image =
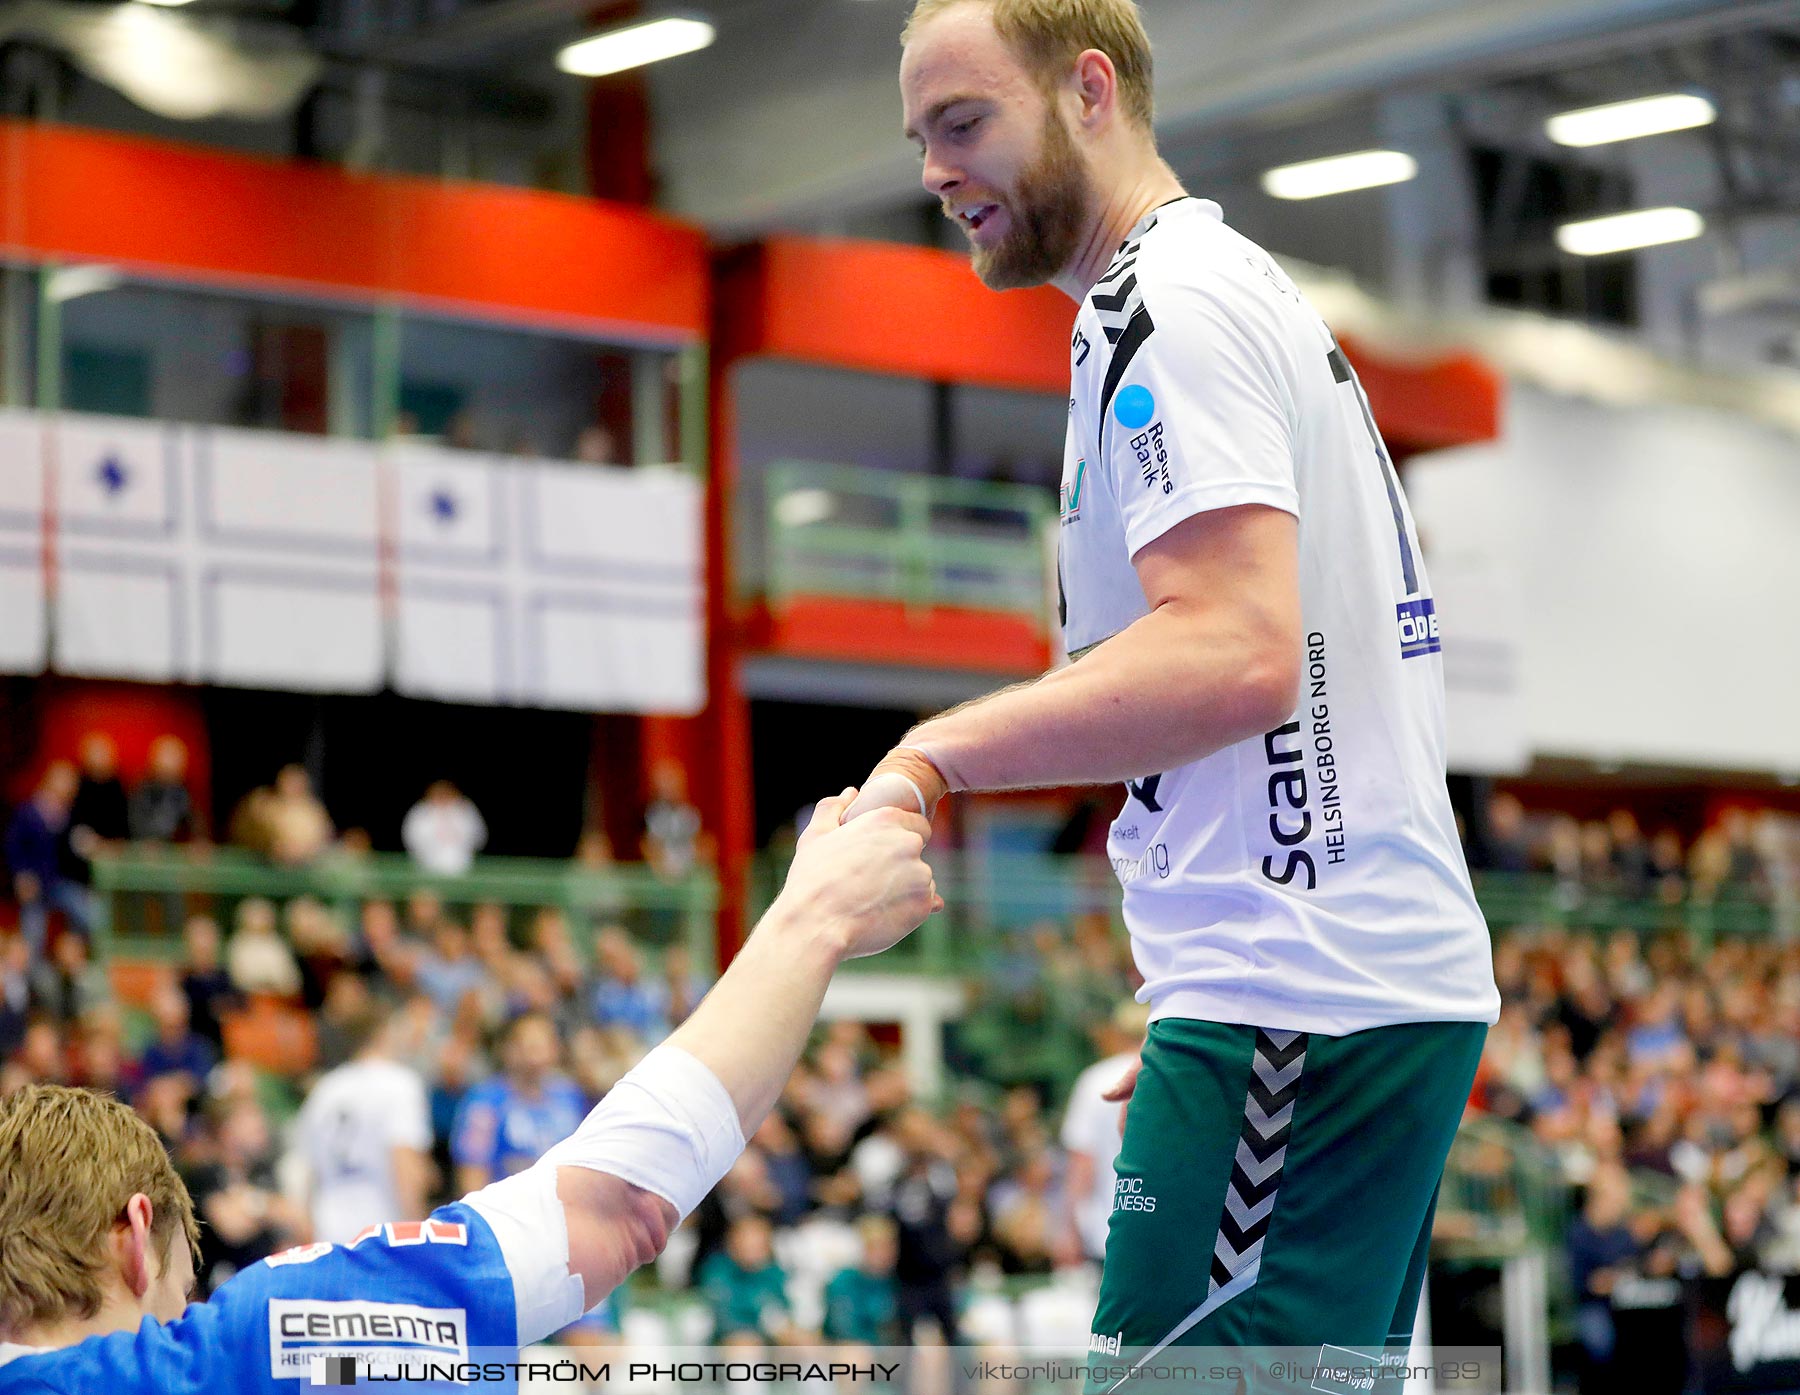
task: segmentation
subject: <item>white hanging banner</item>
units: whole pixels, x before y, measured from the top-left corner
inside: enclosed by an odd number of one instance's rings
[[[450,701],[505,705],[522,700],[516,681],[516,562],[511,526],[514,475],[507,466],[487,456],[411,444],[391,446],[386,457],[396,564],[395,688],[408,695]]]
[[[195,507],[196,605],[199,622],[198,669],[201,680],[230,685],[319,692],[362,693],[381,689],[385,675],[385,642],[378,572],[380,520],[376,450],[362,443],[268,432],[215,428],[191,428]]]
[[[54,664],[62,673],[165,682],[192,678],[192,627],[187,604],[187,491],[179,428],[161,422],[61,413],[44,419],[55,483],[57,543]]]
[[[701,495],[695,482],[683,472],[525,462],[409,444],[388,449],[397,578],[395,685],[403,693],[436,699],[618,712],[692,713],[704,705],[704,641],[701,578]]]
[[[56,481],[58,562],[54,662],[62,672],[159,682],[186,681],[292,690],[356,693],[378,690],[384,678],[384,643],[377,568],[379,527],[374,450],[352,442],[61,413],[48,421]]]
[[[543,706],[691,715],[706,703],[701,489],[691,474],[672,468],[625,469],[532,462],[515,467],[519,472],[525,579],[522,672],[526,700]]]
[[[43,512],[45,481],[43,430],[38,416],[25,412],[0,411],[0,672],[23,674],[41,673],[47,662],[47,631],[43,557]]]

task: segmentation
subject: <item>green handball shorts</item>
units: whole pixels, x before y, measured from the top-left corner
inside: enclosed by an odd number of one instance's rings
[[[1089,1395],[1112,1390],[1134,1395],[1160,1388],[1151,1372],[1194,1348],[1279,1348],[1404,1354],[1409,1345],[1424,1275],[1440,1176],[1471,1089],[1487,1028],[1481,1023],[1420,1023],[1380,1027],[1338,1037],[1178,1019],[1158,1019],[1150,1027],[1122,1144],[1089,1361],[1117,1359],[1116,1371],[1143,1368],[1134,1380],[1088,1379]],[[1290,1384],[1264,1371],[1242,1380],[1181,1382],[1183,1390],[1308,1390],[1312,1379]],[[1398,1382],[1377,1381],[1373,1390],[1399,1389]]]

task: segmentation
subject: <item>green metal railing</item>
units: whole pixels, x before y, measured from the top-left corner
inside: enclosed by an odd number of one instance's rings
[[[770,464],[764,479],[766,493],[763,592],[773,604],[800,593],[896,600],[917,607],[949,605],[1046,617],[1049,591],[1044,531],[1056,514],[1050,492],[1030,486],[981,482],[799,461]]]
[[[927,854],[948,907],[915,935],[876,960],[854,961],[850,968],[966,976],[988,972],[1010,938],[1047,922],[1063,933],[1077,915],[1104,915],[1122,935],[1119,886],[1105,860],[1093,857],[947,852],[934,849]],[[1477,874],[1476,893],[1494,932],[1552,926],[1587,932],[1682,933],[1705,945],[1720,937],[1762,937],[1778,932],[1780,914],[1768,901],[1744,897],[1670,904],[1604,895],[1573,896],[1553,877],[1530,874]],[[753,864],[750,904],[756,914],[768,906],[785,875],[787,859],[770,853]]]
[[[169,958],[181,952],[180,925],[169,925],[170,911],[204,910],[226,920],[237,901],[255,896],[280,902],[307,895],[336,910],[343,924],[355,927],[361,903],[370,900],[400,901],[418,891],[430,891],[452,908],[491,902],[517,912],[557,906],[568,915],[572,932],[585,939],[600,923],[619,922],[658,949],[678,941],[688,946],[697,970],[710,973],[715,965],[717,886],[710,872],[697,872],[681,880],[666,880],[640,864],[592,868],[565,861],[489,857],[477,859],[467,876],[435,877],[398,853],[332,858],[304,867],[280,867],[242,850],[135,847],[94,859],[97,931],[103,951],[139,958]]]

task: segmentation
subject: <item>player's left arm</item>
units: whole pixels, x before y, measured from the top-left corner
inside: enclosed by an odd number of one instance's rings
[[[1151,611],[1066,668],[943,714],[919,726],[876,768],[864,798],[880,798],[876,782],[885,773],[901,774],[919,786],[931,806],[952,788],[985,790],[1113,783],[1179,767],[1272,729],[1290,716],[1297,700],[1303,647],[1298,572],[1297,522],[1291,514],[1267,505],[1247,504],[1190,515],[1144,547],[1132,558]]]

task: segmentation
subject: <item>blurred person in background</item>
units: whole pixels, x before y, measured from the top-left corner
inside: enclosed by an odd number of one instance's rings
[[[16,1058],[32,1080],[66,1084],[74,1082],[67,1040],[60,1024],[45,1013],[34,1013],[28,1021]]]
[[[682,880],[710,858],[699,812],[689,798],[687,772],[681,763],[671,758],[657,761],[652,772],[651,797],[646,808],[641,844],[642,855],[656,873],[667,880]]]
[[[1576,1299],[1576,1330],[1585,1358],[1582,1374],[1582,1391],[1604,1391],[1612,1389],[1610,1374],[1616,1347],[1611,1298],[1619,1279],[1633,1270],[1643,1248],[1628,1222],[1631,1210],[1631,1183],[1623,1166],[1610,1165],[1597,1171],[1588,1183],[1582,1209],[1569,1225],[1566,1242],[1570,1276]]]
[[[197,1214],[204,1221],[196,1277],[198,1293],[208,1295],[244,1268],[308,1237],[306,1215],[282,1194],[275,1175],[276,1151],[266,1115],[253,1097],[216,1100],[207,1107],[202,1137],[182,1150],[190,1160],[183,1173]]]
[[[1069,1094],[1060,1140],[1068,1158],[1064,1189],[1066,1225],[1058,1255],[1061,1263],[1102,1260],[1114,1199],[1114,1162],[1121,1144],[1124,1123],[1122,1105],[1106,1097],[1140,1049],[1148,1019],[1147,1010],[1134,1002],[1121,1003],[1109,1018],[1095,1027],[1091,1034],[1102,1058],[1079,1074]]]
[[[863,1250],[858,1264],[836,1272],[825,1286],[821,1336],[826,1342],[864,1347],[895,1345],[899,1337],[897,1289],[895,1271],[898,1249],[898,1231],[890,1216],[867,1215],[858,1220],[856,1230]]]
[[[192,1030],[187,999],[173,983],[165,983],[156,991],[151,1007],[156,1034],[142,1052],[141,1063],[146,1079],[175,1074],[183,1078],[190,1094],[199,1094],[219,1057],[216,1048],[204,1037]]]
[[[441,876],[461,876],[469,871],[476,854],[487,844],[488,829],[477,807],[448,780],[438,780],[429,785],[421,799],[407,812],[402,824],[402,843],[416,864],[424,871]]]
[[[1017,1159],[1006,1175],[994,1182],[988,1193],[989,1228],[1002,1273],[1015,1275],[1048,1275],[1054,1268],[1065,1221],[1065,1203],[1057,1178],[1057,1159],[1051,1147],[1039,1144]]]
[[[430,1208],[432,1130],[426,1087],[417,1071],[393,1058],[392,1016],[371,999],[341,1025],[353,1052],[349,1061],[321,1076],[301,1108],[295,1128],[296,1148],[306,1165],[311,1226],[314,1238],[346,1245],[365,1228],[386,1222],[424,1219]]]
[[[197,915],[189,918],[183,930],[184,957],[181,965],[180,988],[188,1003],[193,1030],[222,1052],[224,1014],[241,1005],[242,999],[223,963],[221,937],[216,920],[209,916]]]
[[[253,789],[242,798],[232,815],[229,830],[231,842],[284,866],[303,866],[317,860],[330,846],[334,830],[323,806],[313,794],[310,779],[303,766],[292,764],[283,767],[270,785]]]
[[[430,947],[418,956],[416,972],[417,987],[430,997],[440,1012],[447,1016],[455,1016],[467,996],[479,992],[487,981],[487,973],[481,961],[471,953],[469,931],[448,915],[439,917],[433,931]]]
[[[314,792],[311,778],[303,766],[291,763],[279,771],[263,814],[268,833],[268,857],[279,865],[293,867],[306,866],[318,860],[331,846],[334,835],[333,824],[323,804]]]
[[[588,1111],[588,1103],[577,1085],[557,1071],[562,1050],[553,1023],[540,1014],[526,1014],[513,1021],[505,1031],[501,1054],[503,1072],[470,1090],[461,1103],[455,1122],[451,1150],[459,1190],[469,1192],[526,1169],[559,1140],[571,1133]]]
[[[711,1341],[716,1345],[751,1340],[776,1344],[794,1336],[786,1275],[774,1258],[772,1224],[761,1215],[743,1215],[731,1223],[722,1249],[709,1257],[698,1269],[697,1287],[712,1317]]]
[[[54,938],[48,961],[41,962],[32,970],[33,998],[61,1021],[74,1021],[112,1000],[112,987],[106,968],[93,960],[89,941],[82,935],[65,930]]]
[[[23,940],[34,963],[45,951],[50,913],[60,911],[80,934],[89,934],[92,914],[87,888],[69,876],[66,846],[79,778],[73,764],[56,760],[47,767],[30,799],[20,805],[10,821],[5,838],[5,859],[12,876],[13,892],[20,906],[19,923]]]
[[[22,1043],[30,1014],[31,998],[29,973],[31,960],[29,946],[21,935],[0,933],[0,1062],[4,1062]]]
[[[1646,896],[1654,885],[1655,869],[1650,846],[1634,813],[1626,808],[1615,808],[1608,816],[1607,823],[1616,888],[1619,894],[1636,899]]]
[[[137,842],[164,845],[201,840],[205,835],[187,785],[188,749],[179,738],[167,734],[157,737],[150,746],[146,773],[130,793],[128,811],[130,837]]]
[[[948,1157],[949,1149],[940,1127],[927,1111],[917,1107],[906,1110],[897,1122],[897,1136],[906,1160],[887,1203],[897,1228],[896,1280],[900,1343],[911,1345],[921,1319],[931,1319],[943,1345],[959,1345],[960,1333],[954,1284],[961,1274],[973,1235],[956,1233],[952,1226],[952,1208],[958,1197],[958,1176]]]
[[[301,974],[292,950],[279,934],[276,908],[271,901],[258,897],[250,897],[241,902],[236,910],[233,933],[227,946],[226,959],[227,972],[235,989],[245,995],[265,994],[290,999],[298,999],[301,989]]]
[[[597,980],[592,1003],[593,1023],[604,1028],[623,1028],[645,1045],[653,1045],[667,1035],[670,1025],[664,1016],[660,996],[644,977],[641,953],[621,927],[613,926],[602,930],[596,938]]]
[[[1489,799],[1486,810],[1486,826],[1480,843],[1481,861],[1484,870],[1508,874],[1518,874],[1530,871],[1532,867],[1532,852],[1523,805],[1516,796],[1500,791]]]
[[[348,936],[333,911],[311,896],[299,896],[289,902],[286,908],[287,938],[300,972],[300,996],[302,1004],[315,1013],[323,1004],[332,980],[347,967],[352,957]]]
[[[82,864],[107,847],[125,842],[130,836],[128,797],[118,771],[117,745],[108,734],[91,731],[82,738],[79,749],[80,777],[70,812],[70,846]]]
[[[704,996],[709,986],[707,978],[693,967],[693,954],[685,943],[675,942],[665,947],[657,975],[650,986],[662,1021],[668,1029],[673,1029],[686,1019]]]

